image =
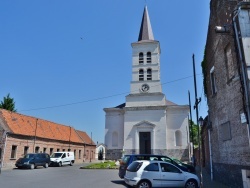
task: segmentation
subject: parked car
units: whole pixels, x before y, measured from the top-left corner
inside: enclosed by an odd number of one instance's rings
[[[160,161],[134,161],[128,166],[124,180],[126,184],[132,186],[140,188],[163,187],[177,187],[194,188],[198,188],[200,185],[200,181],[198,177],[194,174],[187,172],[184,171],[180,169],[174,165],[168,162]]]
[[[147,161],[155,160],[169,162],[175,165],[180,168],[180,169],[184,171],[188,171],[188,170],[185,166],[181,166],[176,163],[175,161],[170,158],[166,156],[161,155],[145,154],[133,154],[129,155],[124,155],[124,156],[120,161],[119,172],[118,174],[121,179],[123,179],[126,172],[127,167],[134,161],[139,160],[149,160]]]
[[[22,158],[20,158],[16,161],[15,166],[18,168],[28,168],[33,169],[37,167],[38,166],[42,166],[47,169],[50,164],[50,156],[46,153],[28,153]]]
[[[68,165],[72,166],[75,160],[74,157],[74,152],[55,152],[50,156],[51,164],[49,165],[53,166],[57,166]]]
[[[175,161],[178,165],[183,166],[187,168],[189,172],[194,173],[195,173],[195,167],[193,165],[185,163],[177,159],[174,159],[173,157],[173,161]]]

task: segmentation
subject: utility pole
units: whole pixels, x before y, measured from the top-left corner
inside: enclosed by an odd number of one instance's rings
[[[91,139],[90,152],[90,161],[91,163],[91,159],[92,155],[91,157],[92,149],[92,131],[91,133]]]
[[[37,127],[38,119],[36,119],[36,125],[34,138],[34,142],[33,149],[33,153],[35,153],[35,149],[36,141],[36,137]]]
[[[198,111],[198,105],[201,101],[201,98],[198,99],[197,97],[197,93],[196,78],[195,62],[195,58],[193,53],[192,59],[193,57],[193,68],[194,80],[195,96],[195,103],[194,108],[196,111],[196,122],[198,126],[198,156],[200,168],[200,172],[201,186],[202,188],[202,169],[201,154],[200,155],[201,151],[200,135],[200,129],[198,121],[199,116]]]
[[[195,167],[194,151],[194,139],[193,130],[192,121],[192,117],[191,104],[190,93],[188,90],[189,102],[190,116],[190,127],[191,133],[192,147],[192,163]]]

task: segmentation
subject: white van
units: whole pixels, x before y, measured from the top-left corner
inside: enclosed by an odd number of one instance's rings
[[[53,166],[57,166],[68,165],[72,166],[75,160],[74,157],[74,152],[54,152],[50,157],[50,161],[51,161],[50,165]]]

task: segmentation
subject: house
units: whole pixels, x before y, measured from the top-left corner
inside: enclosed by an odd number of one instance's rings
[[[185,160],[190,160],[189,150],[190,146],[189,135],[189,125],[188,123],[189,105],[178,105],[166,99],[165,95],[162,91],[162,88],[160,76],[160,57],[161,51],[160,46],[160,42],[154,39],[153,33],[148,12],[147,5],[144,9],[138,40],[139,41],[131,43],[132,49],[132,72],[131,70],[132,80],[130,83],[130,94],[126,96],[126,102],[114,107],[104,109],[106,115],[105,126],[105,135],[106,159],[119,159],[125,154],[161,154]]]
[[[249,40],[250,32],[249,14],[250,2],[244,1],[233,1],[211,0],[210,5],[210,16],[204,58],[202,65],[204,80],[204,92],[207,98],[207,103],[209,110],[208,115],[202,128],[202,163],[204,168],[210,173],[212,178],[232,187],[244,187],[249,186],[250,162],[249,127],[249,96],[249,70],[249,59],[250,53],[249,48],[250,44]]]
[[[14,167],[17,159],[21,157],[27,153],[37,153],[44,152],[50,154],[54,152],[63,151],[73,151],[75,155],[75,162],[78,163],[84,162],[86,160],[90,159],[94,159],[96,146],[95,144],[86,133],[82,131],[76,130],[72,127],[55,123],[41,119],[17,113],[2,109],[0,109],[0,151],[1,161],[2,167]]]

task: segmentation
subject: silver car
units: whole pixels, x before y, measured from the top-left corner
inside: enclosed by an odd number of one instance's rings
[[[179,187],[192,188],[196,188],[200,187],[200,181],[198,177],[194,174],[187,172],[183,171],[174,165],[170,163],[162,161],[133,161],[128,167],[126,171],[126,175],[124,177],[125,183],[131,186],[135,186],[139,188],[163,187]]]

